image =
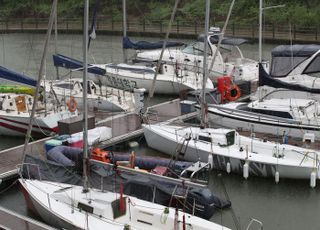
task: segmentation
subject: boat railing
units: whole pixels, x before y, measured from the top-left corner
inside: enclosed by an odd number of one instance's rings
[[[180,175],[180,178],[186,179],[191,181],[197,183],[208,185],[209,181],[207,180],[202,180],[194,177],[197,175],[199,175],[199,173],[205,170],[210,170],[211,166],[210,163],[206,162],[208,163],[197,161],[199,162],[196,162],[187,168],[182,171]],[[188,177],[187,178],[183,177],[187,172],[191,172],[191,175]]]
[[[260,120],[262,121],[265,119],[270,119],[274,121],[275,122],[282,122],[292,124],[301,125],[301,122],[295,120],[278,117],[266,114],[260,115],[256,113],[249,111],[244,111],[236,109],[227,108],[220,106],[222,105],[208,104],[209,107],[215,108],[221,111],[225,111],[233,113],[237,113],[242,115],[242,118],[244,113],[248,115],[255,116]]]
[[[251,226],[254,224],[259,225],[259,229],[258,227],[259,230],[263,230],[263,223],[260,221],[254,218],[251,218],[251,219],[246,229],[246,230],[250,230]]]
[[[146,175],[152,178],[164,179],[164,178],[168,181],[169,181],[180,184],[181,185],[196,187],[203,188],[207,188],[207,186],[203,184],[201,184],[186,180],[183,178],[176,178],[168,177],[160,175],[147,172],[142,170],[138,170],[131,168],[118,165],[117,168],[119,170],[125,172],[133,173],[142,175]],[[103,162],[91,159],[90,158],[90,162],[103,166],[110,167],[114,167],[114,165],[110,163]],[[101,188],[103,188],[103,181],[101,178]],[[101,176],[102,178],[104,177],[102,176]]]

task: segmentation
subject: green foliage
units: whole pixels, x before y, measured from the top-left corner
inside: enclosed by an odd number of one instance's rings
[[[290,23],[299,26],[317,26],[320,19],[320,7],[319,0],[263,0],[265,6],[270,6],[274,5],[285,4],[286,8],[273,9],[265,11],[264,18],[264,24],[280,24],[287,25]],[[174,4],[174,0],[127,0],[127,8],[128,20],[145,18],[148,20],[169,20]],[[19,18],[22,17],[48,17],[50,10],[52,0],[0,0],[1,7],[0,12],[2,18],[11,17]],[[258,23],[259,0],[236,0],[230,20],[239,23]],[[180,2],[176,16],[177,20],[194,21],[203,22],[205,15],[205,0],[180,0]],[[83,7],[83,0],[60,0],[58,3],[58,13],[59,17],[82,17]],[[112,18],[115,20],[121,20],[122,16],[122,0],[110,0],[106,1],[100,0],[99,15]],[[211,20],[216,23],[220,23],[224,21],[226,17],[232,0],[211,0]],[[92,9],[95,4],[95,0],[90,0],[90,8]]]

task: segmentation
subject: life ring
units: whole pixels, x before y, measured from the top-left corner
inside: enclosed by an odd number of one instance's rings
[[[70,112],[72,112],[76,111],[77,107],[77,104],[75,98],[71,96],[68,102],[67,103],[68,108]]]
[[[238,99],[238,97],[239,99],[241,95],[241,91],[240,88],[236,85],[232,85],[234,86],[230,86],[232,87],[226,90],[226,99],[229,101],[234,101]]]

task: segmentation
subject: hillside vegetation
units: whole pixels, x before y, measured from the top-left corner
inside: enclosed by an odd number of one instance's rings
[[[318,26],[320,19],[320,4],[319,0],[264,0],[265,6],[285,4],[285,8],[274,9],[266,11],[264,16],[266,24],[286,24],[290,23],[299,26]],[[174,3],[174,0],[127,0],[127,8],[128,20],[144,18],[148,20],[169,20]],[[51,1],[47,0],[0,0],[1,7],[0,10],[2,19],[10,18],[43,17],[48,17],[51,5]],[[231,21],[235,21],[238,23],[254,23],[258,22],[258,18],[259,0],[236,0],[231,19]],[[205,0],[180,0],[179,7],[176,18],[179,20],[204,22]],[[58,4],[58,11],[59,17],[82,17],[83,0],[60,0]],[[120,20],[122,16],[122,0],[100,0],[99,7],[99,15],[109,17],[115,20]],[[224,21],[230,4],[232,0],[211,0],[211,22],[217,22]],[[90,0],[91,11],[95,4],[95,0]]]

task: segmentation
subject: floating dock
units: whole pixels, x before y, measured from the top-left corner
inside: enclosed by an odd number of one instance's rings
[[[12,211],[0,206],[0,229],[7,230],[15,229],[24,230],[56,230],[56,228],[51,227],[43,223],[27,217]]]
[[[184,114],[181,113],[180,99],[177,99],[148,107],[145,113],[148,117],[147,121],[136,113],[130,113],[111,115],[103,119],[100,118],[98,122],[96,122],[96,126],[106,126],[112,128],[112,138],[99,144],[102,149],[134,138],[143,135],[142,123],[147,122],[153,123],[164,122],[169,123],[182,121],[196,117],[197,113],[193,112]],[[18,175],[18,170],[17,165],[22,164],[24,146],[20,145],[6,150],[0,151],[0,182],[10,179]],[[39,154],[45,158],[44,142],[52,138],[52,136],[29,143],[26,154],[31,155],[39,155]]]

